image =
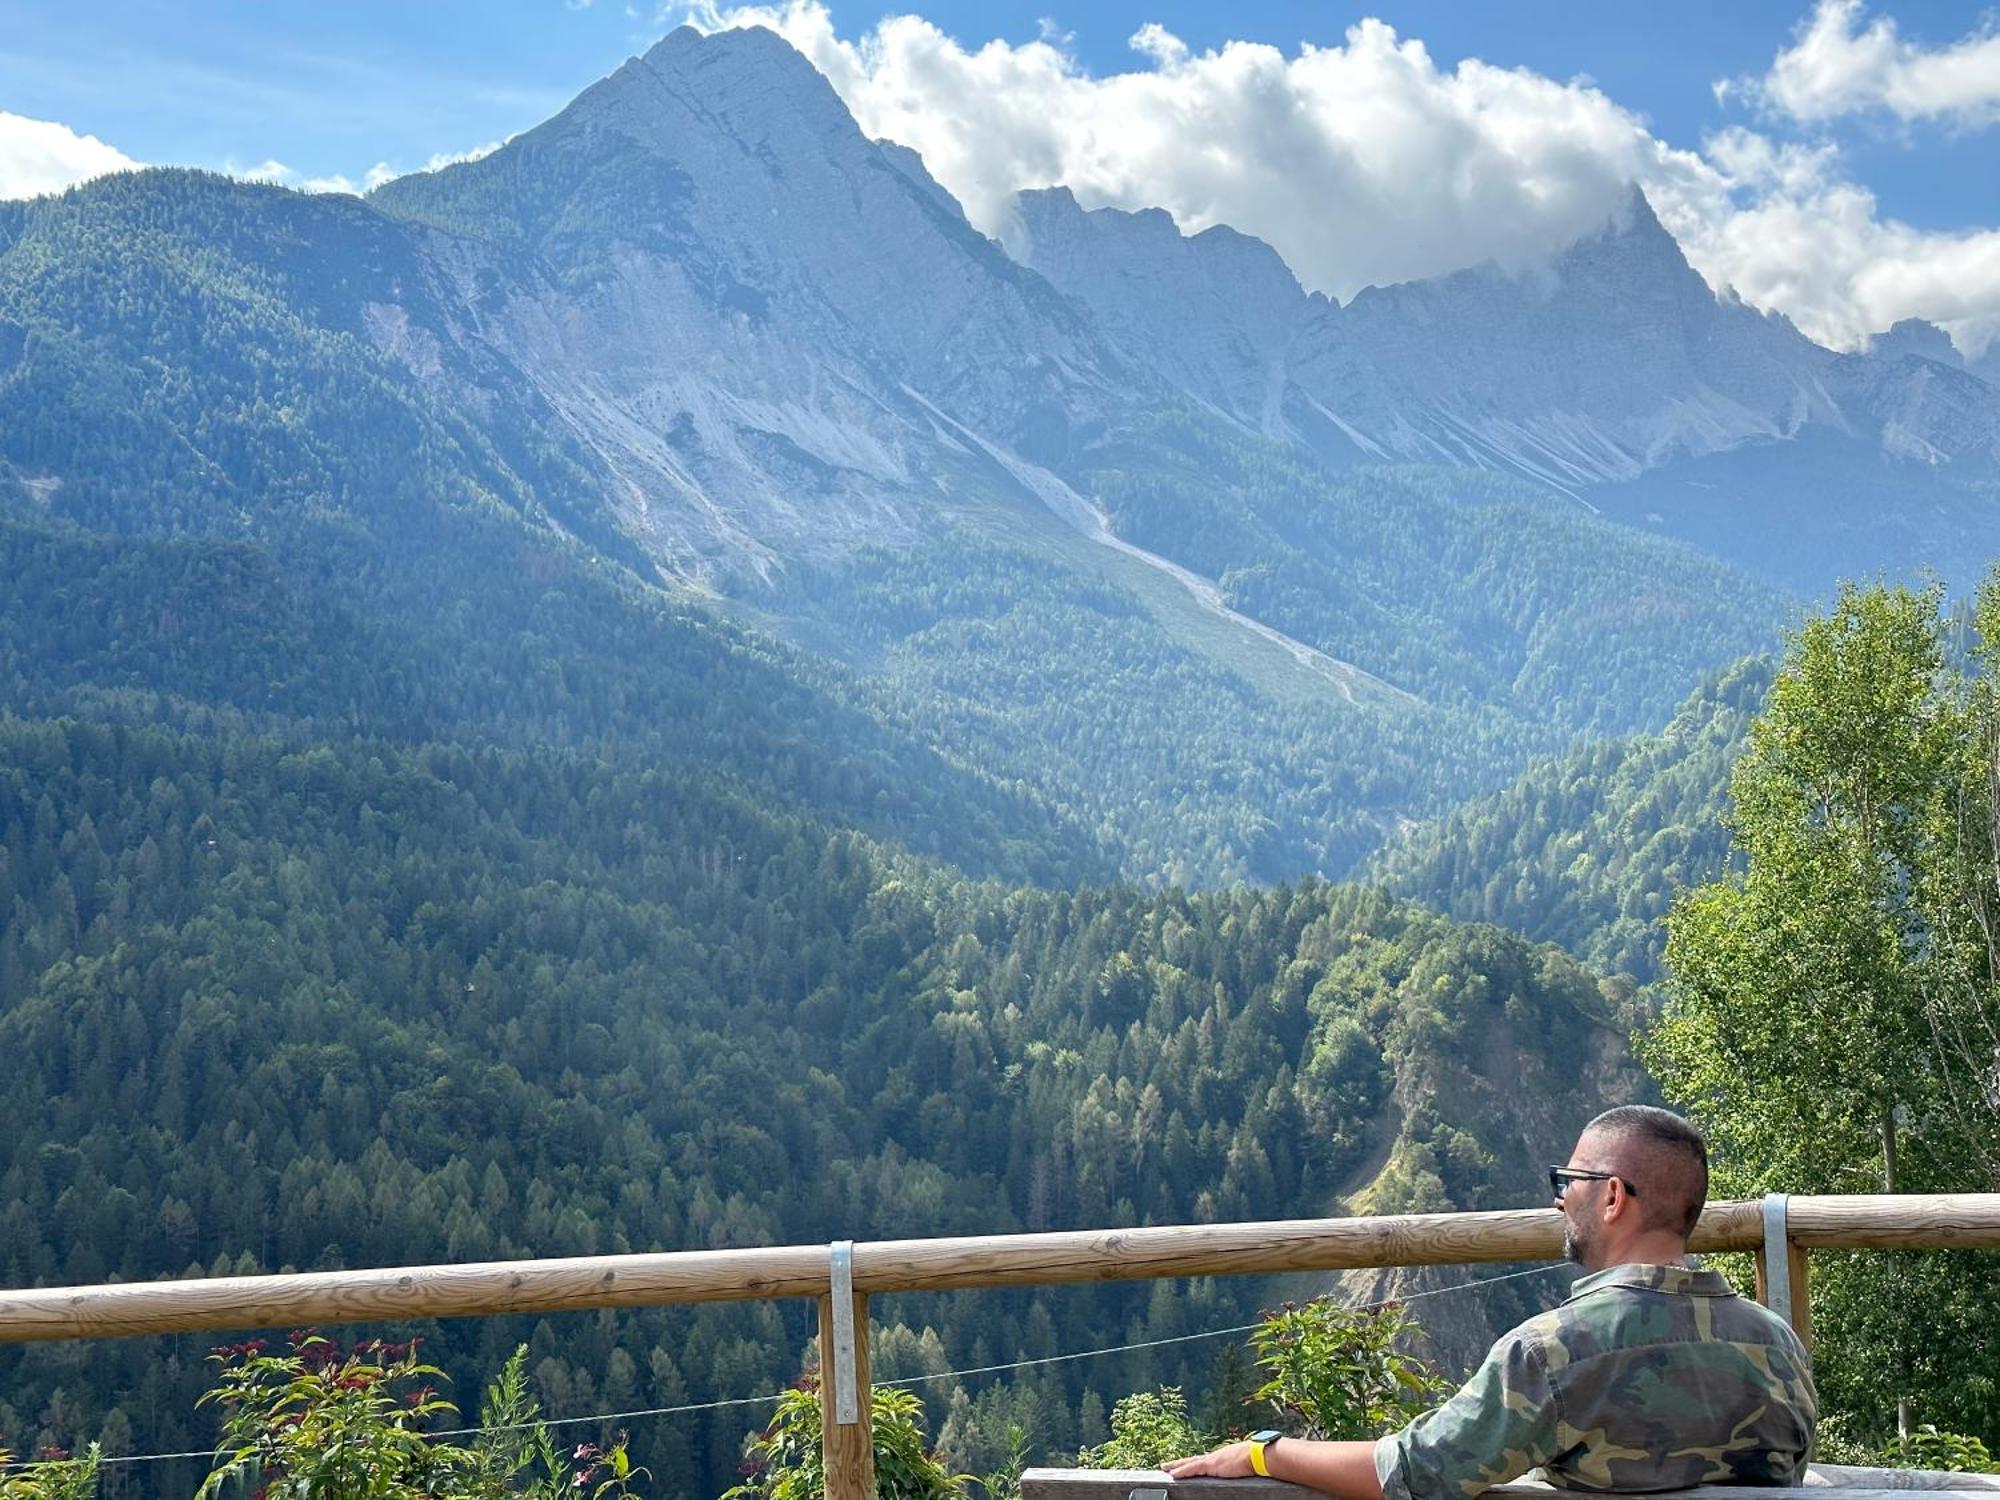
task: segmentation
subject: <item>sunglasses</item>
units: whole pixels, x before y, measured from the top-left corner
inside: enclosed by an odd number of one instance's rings
[[[1638,1194],[1635,1187],[1627,1180],[1617,1174],[1599,1171],[1552,1166],[1547,1169],[1552,1196],[1556,1202],[1562,1202],[1570,1185],[1579,1181],[1619,1181],[1627,1195],[1636,1198]]]

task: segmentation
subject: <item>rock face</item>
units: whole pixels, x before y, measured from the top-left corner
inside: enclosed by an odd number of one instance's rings
[[[1872,340],[1868,352],[1880,359],[1908,356],[1917,356],[1957,369],[1966,369],[1966,362],[1944,330],[1924,320],[1912,318],[1898,321],[1889,329]]]
[[[825,79],[770,31],[744,29],[704,37],[684,27],[582,95],[562,114],[482,160],[387,184],[371,200],[384,210],[472,237],[463,254],[468,291],[485,286],[476,336],[499,348],[593,450],[613,477],[623,523],[673,572],[691,576],[909,534],[960,470],[994,466],[980,439],[1014,458],[1060,460],[1077,428],[1098,420],[1106,391],[1130,389],[1133,379],[1077,308],[975,231],[910,151],[866,140]]]
[[[1017,231],[1009,247],[1021,261],[1088,308],[1116,341],[1188,394],[1270,437],[1289,436],[1281,411],[1292,342],[1326,298],[1307,295],[1274,249],[1264,242],[1221,225],[1185,238],[1164,209],[1127,213],[1109,208],[1085,212],[1066,187],[1018,194]]]
[[[1565,486],[1628,478],[1676,454],[1710,452],[1758,439],[1785,438],[1809,420],[1835,420],[1835,409],[1807,358],[1813,347],[1785,322],[1715,298],[1635,190],[1622,215],[1539,271],[1517,276],[1482,267],[1431,281],[1365,290],[1346,307],[1322,314],[1299,358],[1299,384],[1308,397],[1389,455],[1506,467]]]
[[[1300,291],[1268,245],[1222,230],[1182,239],[1163,213],[1084,212],[1065,190],[1021,194],[1022,259],[1095,312],[1113,337],[1187,392],[1266,435],[1294,438],[1335,459],[1363,457],[1503,468],[1573,490],[1631,479],[1671,461],[1792,438],[1809,428],[1874,432],[1887,455],[1933,463],[1992,450],[1997,398],[1981,381],[1966,379],[1946,336],[1927,323],[1898,324],[1865,356],[1840,357],[1810,342],[1787,321],[1712,293],[1636,190],[1618,216],[1541,268],[1521,275],[1483,267],[1423,282],[1365,289],[1344,307]]]

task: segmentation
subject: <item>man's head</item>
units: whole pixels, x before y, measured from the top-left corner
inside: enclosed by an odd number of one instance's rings
[[[1677,1114],[1647,1106],[1624,1106],[1602,1113],[1585,1127],[1562,1174],[1557,1201],[1565,1216],[1565,1254],[1591,1270],[1628,1261],[1678,1260],[1706,1202],[1708,1150],[1700,1132]]]

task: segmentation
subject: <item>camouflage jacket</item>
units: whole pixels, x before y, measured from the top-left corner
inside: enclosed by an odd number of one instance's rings
[[[1572,1490],[1656,1491],[1705,1483],[1798,1484],[1818,1417],[1809,1354],[1787,1324],[1764,1308],[1736,1295],[1719,1272],[1634,1263],[1580,1277],[1560,1307],[1526,1321],[1499,1340],[1464,1387],[1442,1406],[1376,1443],[1375,1462],[1386,1500],[1466,1500],[1539,1467],[1550,1484]]]

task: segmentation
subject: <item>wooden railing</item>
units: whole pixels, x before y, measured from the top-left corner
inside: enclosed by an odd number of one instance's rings
[[[821,1383],[829,1500],[861,1500],[874,1494],[868,1401],[867,1298],[873,1294],[1228,1274],[1278,1273],[1553,1260],[1561,1255],[1562,1217],[1555,1209],[1183,1226],[646,1254],[121,1284],[0,1292],[0,1343],[792,1297],[818,1298],[825,1379]],[[1757,1255],[1760,1293],[1809,1337],[1808,1252],[1815,1249],[2000,1248],[2000,1194],[1804,1196],[1710,1204],[1689,1243],[1695,1252],[1748,1251]]]

